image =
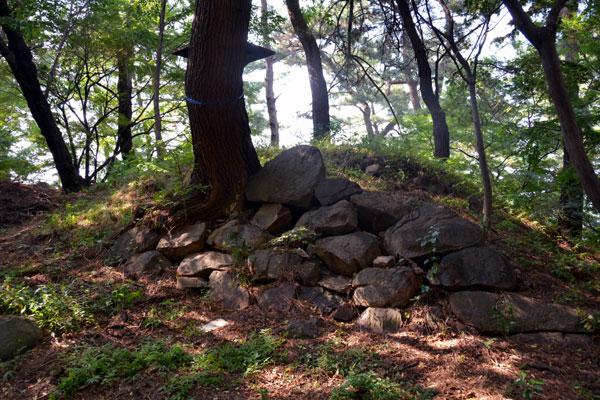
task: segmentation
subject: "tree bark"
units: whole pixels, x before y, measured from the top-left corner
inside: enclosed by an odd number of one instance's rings
[[[46,99],[42,91],[32,54],[23,37],[19,32],[2,23],[2,27],[7,39],[7,44],[0,37],[0,53],[6,60],[23,93],[33,117],[37,124],[45,140],[52,155],[64,191],[77,191],[86,185],[76,168]],[[0,17],[11,18],[11,11],[6,0],[0,0]]]
[[[265,82],[266,100],[269,119],[269,125],[271,133],[271,145],[275,146],[279,146],[279,128],[276,105],[276,99],[274,93],[274,69],[273,71],[274,63],[272,57],[268,57],[265,59],[266,71]],[[262,13],[261,18],[263,25],[266,25],[268,8],[266,0],[261,0]],[[272,50],[267,33],[268,32],[263,32],[263,37],[264,47],[270,50]]]
[[[312,108],[314,131],[313,136],[315,140],[327,140],[330,132],[330,122],[329,107],[327,87],[323,73],[320,51],[313,35],[305,21],[300,8],[298,0],[286,0],[288,11],[293,28],[301,43],[305,52],[312,96]]]
[[[131,127],[132,111],[132,98],[133,74],[131,70],[131,52],[125,49],[119,56],[117,61],[118,71],[118,81],[117,85],[118,103],[118,117],[117,144],[124,158],[130,154],[133,148]]]
[[[409,91],[409,95],[411,104],[414,111],[418,111],[421,110],[421,106],[419,97],[418,92],[418,82],[410,77],[407,77],[407,84]]]
[[[162,136],[162,120],[160,112],[160,80],[162,64],[162,55],[164,35],[166,4],[166,0],[161,0],[161,4],[159,20],[159,30],[157,51],[156,58],[156,68],[154,77],[153,88],[154,93],[153,97],[154,119],[155,122],[154,127],[156,146],[157,157],[161,159],[163,155]]]
[[[185,87],[187,97],[195,164],[191,181],[196,187],[193,204],[186,204],[175,210],[177,219],[186,216],[205,219],[215,218],[243,207],[245,189],[249,176],[260,168],[259,160],[251,140],[249,124],[244,102],[242,77],[251,5],[250,0],[197,0],[191,38]]]
[[[573,167],[570,155],[563,142],[563,162],[562,169],[560,173],[560,191],[559,204],[558,225],[560,230],[563,235],[574,237],[580,237],[583,227],[583,217],[584,193]],[[572,33],[563,32],[563,41],[565,57],[565,61],[573,63],[577,63],[580,50],[576,39]],[[579,88],[576,76],[566,80],[567,88],[571,102],[577,101],[579,97]],[[561,13],[567,18],[572,18],[572,15],[568,9],[564,8]]]
[[[540,55],[550,95],[560,122],[564,145],[568,152],[583,188],[596,210],[600,211],[600,182],[586,153],[580,131],[562,72],[555,42],[557,24],[560,11],[568,0],[558,0],[551,9],[544,27],[540,27],[534,24],[525,12],[517,0],[502,0],[512,16],[514,24],[527,38],[534,46]]]
[[[450,153],[450,136],[445,114],[433,89],[432,74],[427,55],[426,47],[422,41],[414,23],[407,0],[397,0],[396,4],[406,32],[412,45],[417,63],[421,94],[424,101],[431,115],[433,124],[434,152],[434,156],[440,158],[448,158]]]

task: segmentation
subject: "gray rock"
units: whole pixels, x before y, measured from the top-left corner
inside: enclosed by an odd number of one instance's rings
[[[375,177],[379,177],[385,170],[385,167],[384,167],[379,164],[373,164],[366,167],[365,172],[367,174]]]
[[[303,262],[296,272],[295,279],[305,286],[316,286],[318,282],[321,278],[320,263],[308,260]]]
[[[274,238],[267,232],[253,225],[245,224],[238,220],[232,220],[212,232],[209,236],[207,242],[211,247],[228,252],[232,252],[241,248],[256,248]]]
[[[291,226],[293,222],[293,216],[290,210],[281,204],[263,204],[254,216],[250,221],[251,224],[256,226],[263,230],[275,235],[280,234],[288,230]]]
[[[345,235],[329,237],[317,240],[314,247],[314,251],[327,265],[333,272],[349,276],[371,265],[373,260],[381,254],[379,239],[375,236],[366,232],[357,232]]]
[[[388,229],[384,235],[384,245],[387,252],[391,255],[407,258],[425,258],[433,255],[434,246],[430,243],[421,246],[422,240],[435,231],[439,232],[436,245],[436,253],[446,253],[477,245],[483,240],[483,231],[479,226],[457,215],[444,205],[434,204],[423,206],[400,219],[396,224]]]
[[[391,269],[369,268],[363,270],[354,278],[353,285],[355,289],[353,296],[353,301],[357,306],[370,307],[403,307],[409,304],[411,298],[416,295],[421,284],[421,280],[410,267],[401,267]]]
[[[480,287],[492,290],[509,290],[515,288],[516,284],[516,277],[513,269],[507,258],[494,249],[485,247],[487,248],[467,248],[443,257],[434,276],[430,276],[430,281],[434,284],[452,290],[474,286]]]
[[[353,195],[358,194],[363,192],[359,185],[353,182],[343,178],[332,178],[328,179],[324,179],[318,183],[315,189],[315,196],[321,205],[326,206],[334,204],[341,200],[348,200]]]
[[[173,234],[169,234],[161,239],[158,244],[157,249],[159,251],[166,257],[173,261],[179,261],[191,254],[199,252],[204,248],[206,235],[207,232],[205,223],[198,223]]]
[[[193,276],[205,278],[208,278],[213,271],[218,270],[224,270],[235,264],[235,260],[233,255],[212,251],[202,253],[194,254],[187,257],[181,262],[177,269],[177,276]]]
[[[257,250],[248,259],[251,270],[253,273],[253,281],[263,283],[271,282],[282,278],[288,275],[291,279],[294,271],[298,270],[300,265],[304,262],[304,259],[296,254],[283,250]]]
[[[346,322],[353,320],[358,314],[357,309],[350,304],[346,303],[337,308],[331,316],[336,320]]]
[[[333,205],[322,207],[313,211],[309,211],[303,214],[294,227],[306,226],[310,227],[316,232],[323,235],[339,235],[349,233],[355,231],[358,223],[357,218],[357,214],[352,204],[345,200],[343,200]]]
[[[111,265],[117,265],[127,260],[135,254],[144,252],[155,249],[160,239],[160,235],[156,232],[144,227],[134,227],[120,236],[114,243],[109,251],[108,260]]]
[[[201,277],[179,276],[177,279],[177,289],[200,289],[207,288],[211,285],[207,279]]]
[[[307,320],[301,320],[291,321],[287,326],[286,330],[288,337],[293,338],[314,338],[318,336],[317,318],[312,318]]]
[[[318,286],[320,286],[331,291],[346,295],[352,290],[352,278],[347,277],[338,275],[333,275],[335,276],[330,276],[323,279],[318,282]]]
[[[344,299],[342,296],[332,293],[320,287],[315,288],[311,287],[301,287],[298,295],[298,299],[304,301],[309,301],[318,308],[321,313],[325,314],[329,314],[344,303]]]
[[[583,333],[587,332],[583,325],[580,317],[575,309],[562,305],[542,303],[536,300],[514,293],[497,294],[479,291],[470,291],[466,292],[458,292],[450,294],[450,304],[452,311],[462,322],[475,328],[482,333],[493,335],[549,331],[571,333]]]
[[[124,274],[129,279],[137,280],[143,277],[149,277],[165,269],[172,267],[172,263],[156,250],[152,250],[141,254],[134,255],[124,266]]]
[[[234,273],[231,271],[213,271],[209,277],[211,289],[211,296],[214,300],[222,303],[225,308],[242,310],[248,308],[250,304],[250,296],[247,290],[241,287],[238,283]]]
[[[409,206],[401,203],[390,197],[377,192],[366,191],[361,194],[355,195],[351,197],[351,201],[358,213],[359,226],[364,230],[377,234],[393,225],[402,217],[411,211]]]
[[[270,311],[283,312],[289,311],[292,305],[296,292],[296,286],[292,285],[284,285],[264,290],[257,300],[258,305],[263,311],[268,312]]]
[[[369,307],[363,312],[357,321],[357,325],[362,328],[372,332],[382,334],[386,332],[395,332],[400,330],[402,326],[402,313],[396,309],[386,308],[373,308]]]
[[[272,160],[267,162],[265,166],[250,178],[246,190],[246,196],[249,201],[260,202],[277,203],[304,208],[309,208],[313,201],[315,187],[325,176],[326,172],[322,157],[319,149],[313,146],[302,145],[284,151]]]
[[[5,315],[0,315],[0,360],[7,360],[15,356],[20,350],[33,348],[42,340],[43,335],[41,330],[33,320],[21,316]]]
[[[378,268],[388,268],[394,265],[395,261],[395,258],[391,256],[378,256],[380,257],[376,257],[373,261],[373,267]]]

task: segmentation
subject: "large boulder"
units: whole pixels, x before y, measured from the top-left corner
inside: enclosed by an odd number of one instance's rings
[[[364,230],[377,234],[385,230],[394,224],[402,217],[407,214],[410,210],[409,206],[401,203],[390,197],[377,192],[366,191],[362,193],[352,196],[351,201],[357,211],[358,215],[359,226]]]
[[[494,249],[484,247],[482,248],[467,248],[443,257],[439,265],[435,274],[430,274],[430,280],[434,285],[438,285],[446,289],[455,290],[472,286],[484,288],[492,290],[508,290],[513,289],[516,285],[516,277],[513,269],[507,258]]]
[[[149,277],[165,269],[172,267],[172,263],[156,250],[152,250],[144,253],[133,256],[124,266],[124,274],[129,279],[137,280],[145,277]]]
[[[232,255],[213,251],[209,251],[207,252],[191,255],[185,258],[180,264],[177,269],[177,276],[183,276],[208,278],[213,271],[220,271],[225,270],[235,264],[235,260]]]
[[[322,287],[331,291],[345,295],[347,295],[351,292],[352,288],[352,279],[349,277],[337,275],[333,275],[324,278],[318,282],[318,286]]]
[[[214,300],[222,303],[225,308],[234,309],[242,310],[249,307],[250,303],[250,296],[248,290],[239,286],[235,273],[230,270],[224,271],[213,271],[209,278],[211,290],[210,292],[211,296]]]
[[[298,296],[299,300],[310,302],[319,309],[320,312],[327,315],[334,311],[344,303],[344,297],[334,293],[332,293],[320,287],[301,287]]]
[[[206,278],[189,276],[177,276],[177,289],[201,289],[210,288],[210,283]]]
[[[357,227],[357,214],[352,204],[345,200],[343,200],[333,205],[322,207],[313,211],[309,211],[303,214],[294,227],[307,226],[311,228],[317,233],[324,235],[340,235],[353,232]]]
[[[208,237],[207,242],[211,247],[228,252],[233,252],[242,248],[256,248],[272,239],[273,235],[253,225],[248,224],[244,224],[239,220],[232,220],[212,232]]]
[[[179,261],[191,254],[199,252],[204,248],[207,231],[207,227],[205,223],[197,223],[173,234],[169,234],[160,240],[156,249],[166,257],[173,261]]]
[[[286,277],[292,277],[293,274],[304,261],[303,258],[295,253],[283,250],[256,250],[248,259],[249,264],[253,275],[253,281],[263,283],[271,282]]]
[[[0,360],[6,360],[15,356],[20,350],[33,348],[42,340],[43,336],[42,332],[34,321],[25,317],[9,315],[0,315]]]
[[[160,234],[145,227],[134,227],[123,234],[115,241],[108,254],[108,260],[111,265],[119,264],[127,260],[135,254],[144,252],[155,249],[160,239]]]
[[[325,176],[326,172],[321,153],[317,147],[301,145],[282,152],[251,177],[246,188],[246,196],[249,201],[257,202],[278,203],[301,208],[309,208],[313,201],[315,187]]]
[[[292,285],[283,285],[277,287],[269,288],[263,291],[257,300],[258,305],[263,311],[268,312],[270,311],[283,312],[289,311],[295,298],[296,286]]]
[[[398,310],[390,308],[374,308],[370,307],[364,311],[356,322],[358,326],[372,332],[382,334],[388,332],[395,332],[400,330],[402,326],[402,312]]]
[[[332,205],[342,200],[348,200],[352,196],[363,192],[363,189],[356,183],[343,178],[328,178],[319,182],[315,189],[315,196],[320,204],[324,206]]]
[[[374,259],[381,254],[381,250],[378,237],[366,232],[356,232],[346,235],[329,237],[317,240],[314,246],[314,251],[327,265],[334,272],[349,276],[365,268],[369,267]]]
[[[575,309],[563,305],[543,303],[525,296],[513,293],[497,294],[479,291],[465,291],[450,294],[450,304],[452,312],[465,324],[472,326],[482,333],[491,335],[538,332],[545,332],[583,333],[587,332],[582,323],[582,319]]]
[[[352,282],[355,289],[353,296],[354,305],[366,307],[403,307],[409,304],[411,298],[416,295],[421,284],[421,279],[410,267],[403,267],[399,268],[386,269],[376,268],[367,268],[359,272]]]
[[[391,255],[407,258],[414,258],[419,259],[429,257],[436,253],[446,253],[477,245],[483,240],[483,231],[479,226],[457,215],[444,205],[437,204],[423,206],[400,219],[397,223],[388,229],[384,235],[384,245],[387,252]]]
[[[280,234],[289,229],[293,222],[293,216],[290,210],[281,204],[263,204],[251,220],[250,223],[274,235]]]

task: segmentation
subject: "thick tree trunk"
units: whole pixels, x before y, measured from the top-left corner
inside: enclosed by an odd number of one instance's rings
[[[131,54],[129,51],[124,51],[119,57],[117,61],[118,67],[118,81],[117,85],[118,97],[118,122],[117,139],[119,148],[124,157],[130,154],[133,146],[132,139],[131,125],[132,113],[132,97],[133,75],[130,64]]]
[[[272,57],[266,57],[265,62],[266,68],[265,85],[267,109],[269,118],[269,125],[271,133],[271,137],[270,141],[272,146],[279,146],[279,128],[276,105],[276,99],[274,93],[274,62]],[[261,18],[264,26],[266,26],[268,8],[266,0],[261,0],[262,13]],[[264,47],[270,50],[272,50],[267,33],[263,31],[263,37]]]
[[[560,174],[560,187],[559,208],[558,223],[560,230],[564,235],[569,236],[576,237],[580,236],[583,228],[583,211],[584,193],[576,173],[573,168],[570,156],[566,148],[563,143],[563,165]],[[576,39],[572,33],[564,32],[563,37],[565,60],[573,63],[577,63],[580,50]],[[566,81],[570,99],[572,103],[578,100],[579,94],[579,88],[576,76],[571,78]],[[572,13],[565,7],[562,11],[566,18],[572,18]]]
[[[560,61],[556,50],[555,37],[558,18],[560,11],[567,0],[556,1],[549,14],[547,24],[544,28],[535,25],[524,11],[517,0],[502,0],[512,15],[514,24],[527,38],[534,46],[540,55],[550,95],[560,122],[564,145],[568,152],[581,184],[585,192],[596,210],[600,211],[600,182],[586,153],[585,149],[573,107],[569,98],[568,91],[560,65]]]
[[[250,130],[243,95],[242,77],[251,5],[250,0],[197,0],[193,23],[186,79],[186,89],[195,163],[192,179],[193,184],[204,186],[204,190],[196,190],[193,204],[186,204],[185,208],[177,210],[176,218],[186,215],[195,218],[214,218],[242,208],[244,200],[244,192],[249,176],[261,167],[250,136]]]
[[[330,125],[329,106],[327,88],[323,73],[320,51],[313,35],[306,23],[301,11],[298,0],[286,0],[288,11],[293,28],[301,43],[305,52],[312,96],[312,107],[314,131],[314,140],[327,140],[330,130]]]
[[[375,136],[375,132],[371,118],[371,114],[372,114],[370,105],[366,102],[364,102],[363,105],[364,107],[360,110],[362,110],[363,118],[368,137],[373,137]]]
[[[450,153],[449,132],[446,120],[445,114],[441,107],[433,89],[432,74],[431,68],[428,61],[426,49],[415,26],[407,0],[397,0],[397,7],[405,30],[411,42],[417,63],[421,94],[424,101],[431,115],[433,124],[434,152],[434,156],[440,158],[448,158]]]
[[[156,67],[153,85],[153,97],[154,119],[155,123],[154,127],[155,135],[157,158],[162,158],[163,154],[162,139],[162,120],[160,112],[160,80],[162,64],[162,56],[164,33],[166,6],[166,0],[161,0],[161,6],[159,20],[159,30],[157,51],[156,58]]]
[[[38,126],[46,142],[51,153],[61,181],[62,186],[65,191],[76,191],[85,186],[85,182],[80,176],[76,168],[46,99],[41,89],[37,73],[37,69],[33,61],[31,52],[20,33],[2,24],[2,28],[9,43],[5,43],[0,36],[0,53],[6,60],[22,91],[32,115]],[[11,13],[6,0],[0,0],[0,16],[10,19]]]

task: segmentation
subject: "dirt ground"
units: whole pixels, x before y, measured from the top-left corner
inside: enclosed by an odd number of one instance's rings
[[[486,337],[459,322],[449,310],[446,292],[438,291],[404,310],[405,324],[400,332],[382,335],[362,331],[352,323],[341,323],[320,314],[318,310],[297,300],[288,313],[264,313],[255,305],[244,311],[225,310],[202,292],[178,290],[175,286],[175,273],[171,269],[149,282],[136,282],[145,298],[113,315],[99,316],[96,325],[54,337],[48,334],[39,346],[8,363],[0,364],[0,399],[48,399],[67,370],[62,354],[79,344],[98,346],[110,343],[135,350],[148,337],[185,345],[188,352],[197,352],[210,347],[247,340],[254,333],[268,328],[273,335],[283,337],[282,356],[253,376],[243,377],[240,373],[224,377],[226,384],[219,389],[198,387],[191,392],[196,399],[328,399],[332,391],[345,380],[340,373],[308,368],[305,362],[306,354],[329,342],[333,353],[356,349],[372,355],[376,361],[368,365],[377,375],[435,390],[435,399],[600,399],[600,340],[598,336],[557,341],[538,335]],[[75,284],[90,287],[101,284],[126,283],[121,268],[104,266],[102,252],[91,254],[80,248],[56,254],[53,249],[54,238],[34,233],[43,217],[35,212],[51,210],[58,199],[58,194],[43,188],[3,183],[0,199],[3,228],[0,232],[0,272],[21,267],[23,283],[34,286],[50,282]],[[560,295],[569,292],[569,285],[549,273],[544,267],[544,254],[532,254],[529,250],[507,242],[508,233],[499,232],[487,241],[500,249],[540,261],[523,266],[518,266],[520,291],[526,295],[552,302]],[[78,399],[166,399],[170,397],[161,389],[167,378],[165,373],[149,369],[132,381],[121,380],[109,385],[88,384],[72,398]],[[292,339],[284,336],[288,321],[318,317],[318,336],[313,339]],[[199,333],[189,329],[220,318],[226,319],[230,325],[208,333]],[[576,305],[598,310],[600,303],[600,294],[591,291]],[[150,326],[144,322],[165,304],[165,300],[171,300],[169,310],[174,310],[175,317],[159,314],[158,320]],[[535,384],[540,381],[538,393],[528,392]],[[55,268],[48,269],[50,258]]]

